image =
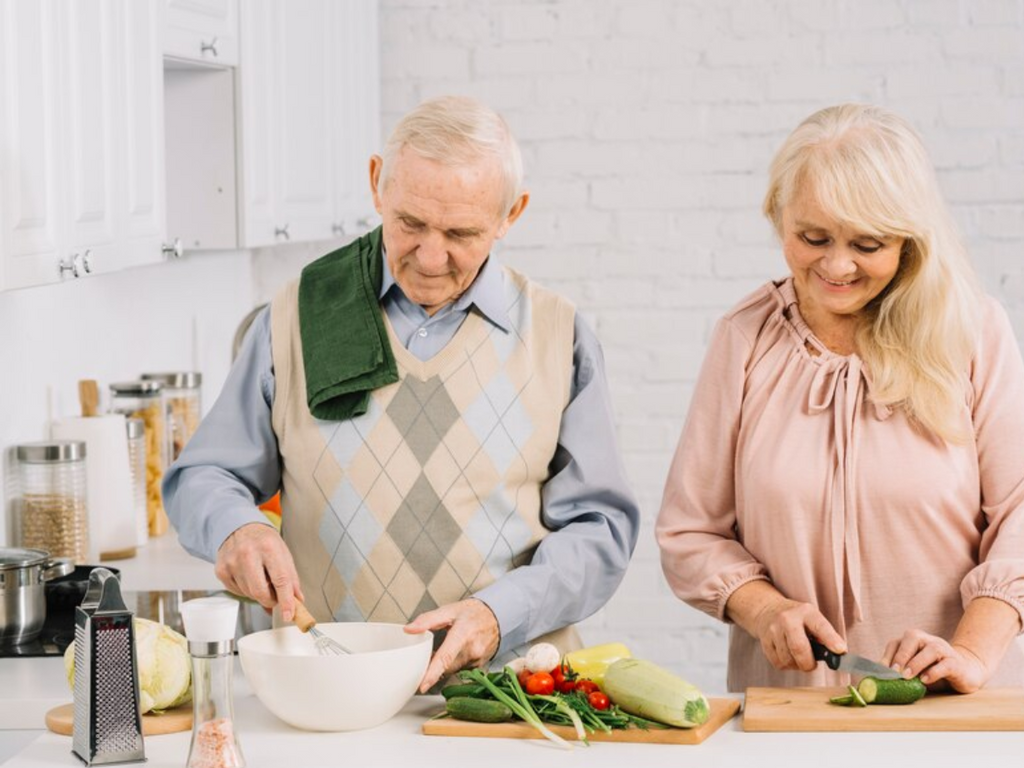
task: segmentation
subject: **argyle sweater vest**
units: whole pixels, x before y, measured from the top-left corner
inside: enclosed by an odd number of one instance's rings
[[[385,315],[385,322],[399,371],[399,381],[373,391],[367,413],[347,421],[321,421],[312,416],[308,408],[297,309],[297,282],[284,287],[271,304],[272,349],[276,388],[272,418],[282,463],[283,537],[292,551],[309,609],[318,620],[406,622],[423,611],[466,598],[515,567],[529,562],[537,545],[548,532],[541,520],[541,491],[557,446],[561,416],[570,394],[575,309],[568,301],[538,286],[510,268],[503,271],[510,327],[507,333],[471,311],[447,346],[430,360],[420,361],[401,345]]]

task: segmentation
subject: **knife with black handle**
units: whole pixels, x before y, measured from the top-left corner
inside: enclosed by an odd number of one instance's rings
[[[894,679],[902,677],[895,670],[873,661],[850,653],[838,654],[830,650],[825,646],[812,638],[808,638],[810,642],[814,658],[819,661],[823,661],[829,669],[884,679]]]

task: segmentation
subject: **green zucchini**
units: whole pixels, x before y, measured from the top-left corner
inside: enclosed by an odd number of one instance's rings
[[[455,684],[444,687],[441,691],[441,695],[447,700],[454,697],[478,697],[483,694],[486,690],[484,686],[476,683],[467,683],[463,684]]]
[[[446,710],[449,715],[456,719],[476,722],[491,723],[507,722],[513,718],[512,710],[506,705],[499,701],[461,696],[455,696],[446,700]]]
[[[919,678],[905,679],[884,680],[873,677],[866,677],[860,681],[857,689],[862,697],[866,704],[879,705],[897,705],[910,704],[922,698],[926,693],[926,688]]]

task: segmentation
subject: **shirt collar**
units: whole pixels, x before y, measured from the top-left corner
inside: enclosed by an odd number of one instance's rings
[[[474,306],[490,322],[506,332],[510,330],[510,322],[504,300],[504,279],[500,264],[492,254],[487,259],[467,291],[452,306],[451,311],[467,312]],[[393,297],[412,303],[404,293],[391,272],[388,261],[384,252],[382,280],[379,298],[382,303]]]

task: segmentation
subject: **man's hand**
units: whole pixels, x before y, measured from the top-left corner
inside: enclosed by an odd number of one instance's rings
[[[482,666],[492,658],[500,644],[500,633],[497,620],[487,605],[479,600],[471,598],[421,614],[404,627],[407,633],[416,634],[426,631],[447,628],[448,632],[442,644],[434,654],[422,679],[419,690],[423,694],[439,680],[464,668]]]
[[[252,523],[240,527],[227,538],[218,550],[215,573],[229,591],[255,600],[268,610],[280,603],[282,618],[286,621],[293,620],[296,597],[304,601],[292,556],[280,535],[273,527],[258,523]]]

